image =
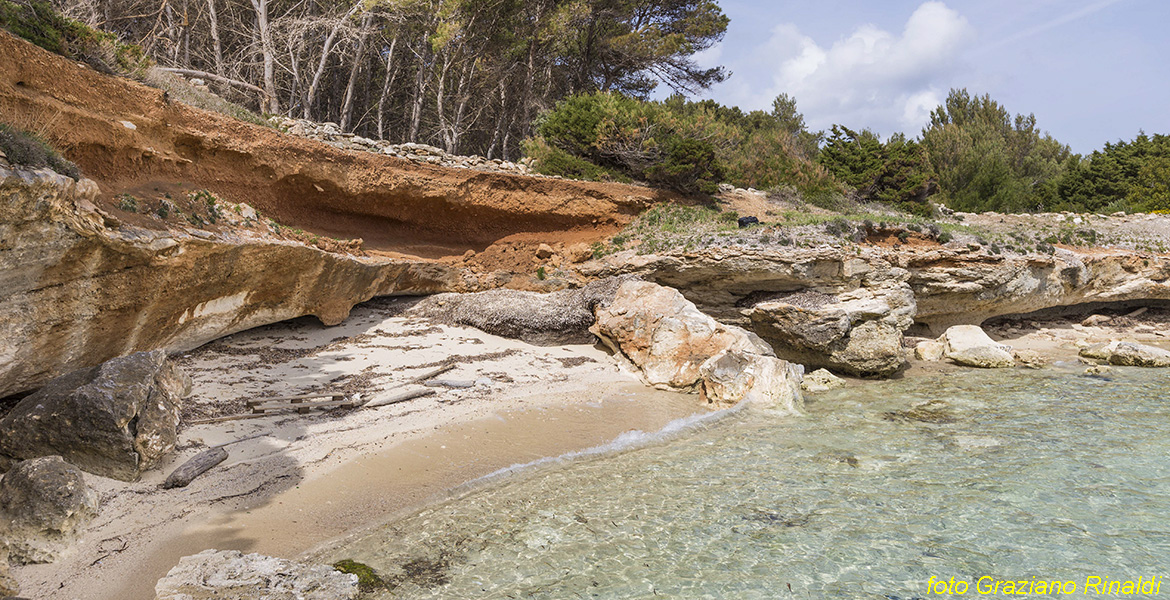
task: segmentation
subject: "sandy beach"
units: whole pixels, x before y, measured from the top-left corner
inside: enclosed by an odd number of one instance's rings
[[[385,299],[361,305],[341,326],[325,327],[309,317],[243,332],[176,357],[195,383],[192,396],[185,400],[178,453],[132,485],[91,475],[87,479],[101,494],[101,514],[68,557],[51,564],[27,566],[13,570],[27,596],[58,599],[150,599],[155,582],[183,557],[208,548],[231,549],[294,558],[337,537],[445,497],[460,486],[507,467],[598,446],[632,430],[652,432],[681,417],[706,411],[697,396],[658,391],[644,386],[601,349],[591,346],[538,347],[465,328],[444,326],[401,314],[412,302],[407,299]],[[403,383],[449,360],[458,365],[440,378],[461,387],[437,387],[437,394],[389,406],[274,416],[191,426],[193,420],[246,412],[246,399],[330,390],[372,401],[423,386]],[[229,459],[183,488],[163,491],[158,485],[176,467],[209,446],[257,435],[262,436],[229,446]]]

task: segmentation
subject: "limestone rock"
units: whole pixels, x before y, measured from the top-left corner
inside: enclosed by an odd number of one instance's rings
[[[483,292],[459,294],[439,294],[425,298],[410,309],[410,313],[444,323],[471,326],[492,334],[540,345],[582,344],[593,343],[594,337],[589,330],[594,321],[594,307],[611,300],[623,279],[613,278],[592,282],[582,288],[545,293],[511,290],[491,290]]]
[[[1000,368],[1011,367],[1015,365],[1015,361],[1009,347],[993,341],[980,327],[973,325],[958,325],[948,328],[940,340],[944,343],[944,357],[960,365],[984,368]]]
[[[541,243],[538,247],[536,253],[537,258],[544,260],[548,259],[555,255],[555,251],[552,247],[545,243]]]
[[[97,493],[87,485],[80,471],[57,456],[46,456],[19,463],[0,480],[0,536],[11,560],[20,563],[38,563],[51,562],[57,558],[75,541],[80,529],[97,515],[99,502]]]
[[[1038,369],[1047,364],[1047,360],[1042,355],[1037,352],[1029,350],[1012,350],[1013,357],[1017,362],[1021,366],[1032,369]]]
[[[1080,356],[1107,361],[1110,365],[1121,366],[1158,367],[1170,367],[1170,352],[1161,348],[1132,342],[1113,341],[1103,344],[1099,344],[1083,348],[1079,352]]]
[[[586,262],[593,257],[593,251],[587,244],[581,243],[570,245],[566,250],[566,255],[569,261],[574,264]]]
[[[185,557],[155,585],[156,600],[352,600],[358,596],[358,579],[356,575],[342,573],[323,565],[308,565],[258,554],[244,554],[238,551],[206,550],[198,554]]]
[[[136,480],[142,471],[151,467],[174,449],[179,413],[179,401],[190,392],[191,382],[188,376],[167,359],[165,351],[155,350],[113,359],[97,367],[78,370],[53,380],[36,392],[23,399],[0,423],[0,454],[13,459],[26,459],[57,454],[86,472],[127,481]]]
[[[822,392],[846,386],[845,381],[825,369],[819,369],[810,373],[804,375],[802,383],[802,389],[809,392]]]
[[[644,379],[652,386],[668,389],[692,388],[701,381],[700,366],[709,358],[727,350],[772,356],[772,349],[758,337],[740,328],[721,324],[699,310],[676,290],[641,281],[627,281],[619,287],[612,302],[596,308],[596,322],[590,330],[613,350],[623,355],[640,368]]]
[[[945,348],[945,343],[938,340],[927,340],[918,343],[915,347],[915,354],[916,358],[923,361],[934,362],[940,361],[944,358]]]
[[[756,304],[750,312],[754,330],[771,343],[778,356],[804,364],[826,367],[859,375],[889,375],[901,368],[905,363],[902,345],[904,331],[913,324],[915,311],[914,297],[906,283],[896,280],[837,294],[830,294],[807,291]]]
[[[700,366],[703,391],[709,402],[724,405],[733,405],[747,399],[758,405],[793,414],[798,413],[804,406],[800,387],[803,367],[773,357],[733,350],[728,350],[711,357]]]
[[[0,549],[0,598],[16,597],[20,590],[20,585],[10,573],[8,555],[6,551]]]
[[[1089,326],[1097,326],[1109,323],[1112,319],[1108,315],[1095,314],[1089,316],[1082,321],[1080,325]]]

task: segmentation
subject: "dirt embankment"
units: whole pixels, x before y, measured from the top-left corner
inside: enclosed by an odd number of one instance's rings
[[[366,249],[432,258],[461,256],[468,250],[482,251],[498,242],[505,246],[598,240],[615,232],[649,204],[670,198],[668,193],[635,186],[555,180],[439,167],[368,153],[346,151],[170,101],[164,92],[121,78],[110,77],[0,32],[0,51],[6,65],[0,71],[0,119],[43,134],[100,184],[107,206],[119,193],[172,188],[205,189],[231,202],[247,203],[284,225],[338,238],[364,238]]]

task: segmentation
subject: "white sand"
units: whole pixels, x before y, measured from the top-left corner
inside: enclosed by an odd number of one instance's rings
[[[70,555],[53,564],[14,568],[24,595],[40,599],[153,599],[153,584],[182,557],[208,548],[236,549],[294,558],[335,537],[441,498],[455,487],[503,467],[599,445],[630,429],[657,430],[672,420],[703,410],[697,397],[646,389],[603,351],[592,346],[537,347],[464,328],[440,326],[399,315],[407,300],[372,302],[357,308],[344,324],[329,329],[307,318],[240,333],[179,358],[194,380],[194,394],[185,403],[184,419],[225,412],[243,412],[246,398],[338,389],[373,400],[420,386],[394,387],[455,356],[461,365],[440,378],[461,381],[491,379],[468,389],[442,389],[438,395],[384,407],[301,415],[293,414],[180,428],[180,453],[133,484],[87,475],[102,496],[102,512]],[[183,489],[161,490],[158,486],[175,467],[209,446],[259,433],[269,435],[228,447],[230,458]]]

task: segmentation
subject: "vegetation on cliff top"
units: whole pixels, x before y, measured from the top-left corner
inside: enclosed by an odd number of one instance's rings
[[[63,158],[58,151],[37,135],[0,123],[0,151],[11,164],[32,168],[40,168],[47,167],[59,173],[75,179],[80,179],[80,171],[77,165]]]

